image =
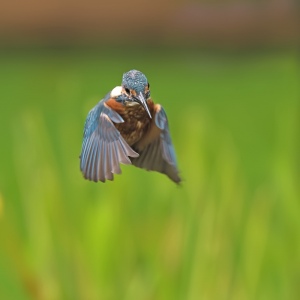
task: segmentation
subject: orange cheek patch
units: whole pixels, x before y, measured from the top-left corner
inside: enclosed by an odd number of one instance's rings
[[[131,94],[131,95],[136,96],[137,95],[135,90],[130,90]]]
[[[112,109],[119,113],[122,113],[123,112],[125,108],[123,104],[116,101],[115,99],[111,98],[104,103]]]

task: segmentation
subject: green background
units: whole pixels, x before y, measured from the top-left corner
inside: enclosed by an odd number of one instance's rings
[[[300,299],[300,223],[299,158],[300,142],[299,68],[296,51],[221,52],[201,51],[194,49],[140,49],[116,50],[59,48],[55,49],[34,49],[0,50],[1,121],[0,213],[0,299],[242,299]],[[122,166],[123,175],[115,176],[115,181],[97,184],[84,180],[79,170],[79,161],[84,121],[89,110],[110,90],[121,82],[122,73],[134,68],[145,73],[151,85],[151,93],[154,101],[163,105],[167,113],[183,182],[179,187],[163,175],[129,166]]]

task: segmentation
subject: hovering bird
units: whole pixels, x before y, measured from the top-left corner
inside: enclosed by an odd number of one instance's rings
[[[181,181],[178,172],[174,148],[171,139],[168,124],[167,116],[162,106],[153,102],[150,97],[150,86],[146,77],[142,72],[135,70],[131,70],[123,74],[122,82],[121,86],[117,86],[102,99],[89,113],[85,122],[81,155],[80,156],[80,168],[85,178],[95,182],[100,181],[113,180],[113,174],[121,174],[120,164],[132,164],[140,168],[151,170],[166,174],[170,179],[177,183]]]

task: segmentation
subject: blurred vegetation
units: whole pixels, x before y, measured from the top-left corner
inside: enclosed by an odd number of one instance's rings
[[[3,50],[0,54],[1,117],[0,222],[0,299],[205,299],[300,299],[300,245],[299,136],[300,132],[299,73],[296,51],[233,54],[200,52],[196,50],[144,49],[115,50],[79,49],[24,50],[13,51]],[[79,158],[83,126],[88,111],[111,89],[120,83],[123,72],[134,68],[144,71],[151,84],[152,98],[163,105],[167,111],[180,169],[184,182],[178,187],[163,175],[126,166],[122,167],[123,174],[104,184],[85,181],[79,171]]]

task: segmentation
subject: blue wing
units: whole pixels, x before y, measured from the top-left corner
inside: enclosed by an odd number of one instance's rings
[[[132,150],[115,127],[113,123],[120,123],[124,122],[121,116],[105,104],[105,99],[97,104],[89,113],[85,122],[82,147],[80,158],[80,168],[85,178],[89,180],[105,182],[106,179],[113,180],[113,173],[120,174],[121,170],[119,164],[131,164],[129,157],[136,157],[140,155]]]
[[[147,170],[151,170],[166,174],[170,179],[177,183],[181,182],[181,179],[178,174],[178,170],[177,165],[175,152],[170,135],[167,116],[163,107],[159,105],[155,105],[155,115],[150,129],[148,134],[144,138],[132,147],[137,150],[140,155],[139,157],[132,159],[132,164],[138,167],[143,168]]]

